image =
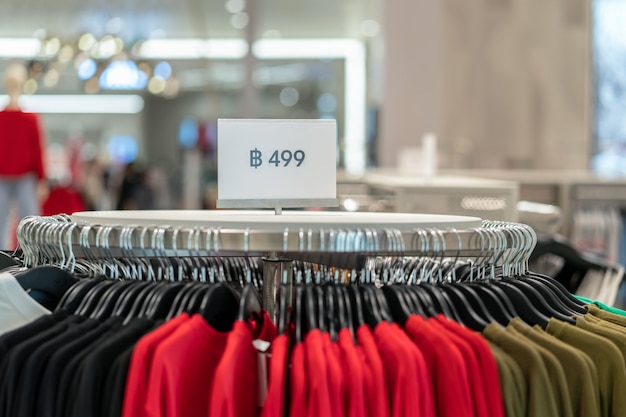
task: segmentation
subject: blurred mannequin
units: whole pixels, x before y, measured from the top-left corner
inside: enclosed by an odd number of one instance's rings
[[[42,141],[37,114],[23,112],[19,107],[18,100],[22,92],[27,76],[27,72],[24,66],[19,64],[11,64],[6,70],[4,78],[5,91],[9,98],[9,102],[4,110],[0,111],[0,249],[9,249],[8,229],[13,226],[9,219],[11,206],[15,204],[18,219],[31,215],[38,215],[40,211],[40,201],[46,198],[47,190],[43,160]]]

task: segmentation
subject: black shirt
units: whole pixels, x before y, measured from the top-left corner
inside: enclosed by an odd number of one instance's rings
[[[58,322],[62,321],[68,315],[62,310],[53,312],[52,314],[42,316],[30,323],[26,325],[19,327],[0,336],[0,358],[3,358],[11,348],[17,344],[26,340],[48,329]]]
[[[64,402],[60,400],[65,398],[65,391],[61,387],[61,377],[65,369],[69,368],[68,364],[74,357],[82,352],[88,352],[94,342],[115,327],[119,327],[124,319],[121,318],[112,318],[68,342],[52,353],[42,377],[39,393],[37,400],[37,415],[43,417],[54,417],[57,413],[57,402],[61,402],[60,407],[64,407]]]
[[[102,342],[82,360],[79,368],[74,378],[72,386],[76,394],[73,402],[72,413],[66,416],[83,417],[91,417],[102,416],[103,407],[102,396],[103,391],[112,387],[105,387],[106,375],[116,358],[128,348],[134,345],[139,339],[153,328],[155,324],[153,320],[142,318],[136,318],[121,330],[117,331],[115,335]]]
[[[30,353],[24,362],[19,379],[17,382],[17,397],[13,404],[13,411],[12,416],[21,417],[32,417],[35,413],[36,401],[34,401],[38,396],[40,389],[45,389],[45,385],[41,385],[44,372],[50,358],[53,353],[77,337],[101,324],[98,320],[92,319],[87,319],[79,324],[70,324],[64,332],[40,345]]]
[[[130,362],[136,342],[116,358],[108,374],[104,385],[109,388],[103,391],[103,409],[102,416],[109,417],[120,417],[122,413],[126,384]]]

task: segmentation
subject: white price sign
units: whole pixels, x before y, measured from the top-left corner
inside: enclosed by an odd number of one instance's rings
[[[336,120],[218,119],[218,196],[217,207],[222,208],[328,207],[337,205],[336,186],[336,151],[337,135]]]

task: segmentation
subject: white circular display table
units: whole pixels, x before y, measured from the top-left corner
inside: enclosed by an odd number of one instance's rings
[[[433,228],[465,230],[481,226],[482,219],[475,217],[444,215],[392,213],[357,213],[322,211],[284,211],[280,216],[271,211],[225,210],[156,210],[154,211],[102,211],[74,213],[71,217],[74,222],[84,222],[92,224],[125,226],[130,225],[152,225],[178,227],[205,227],[231,229],[248,229],[262,231],[281,231],[286,228],[305,229],[322,229],[326,228],[355,230],[360,228],[375,229],[386,229],[390,228],[402,231],[408,231],[418,228],[424,229]]]

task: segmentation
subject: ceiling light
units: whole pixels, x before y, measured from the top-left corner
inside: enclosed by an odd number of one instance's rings
[[[56,55],[59,51],[61,46],[61,41],[57,38],[51,38],[45,42],[43,50],[43,54],[46,56],[52,56]]]
[[[93,59],[89,58],[84,60],[80,64],[78,68],[78,75],[79,79],[83,80],[87,80],[94,76],[97,70],[97,64]]]
[[[166,81],[162,79],[157,77],[152,77],[154,78],[151,78],[148,84],[148,91],[153,94],[157,95],[162,93],[165,89],[166,83]]]
[[[40,95],[24,96],[20,97],[20,106],[26,110],[41,113],[93,114],[135,114],[141,112],[144,106],[144,101],[142,97],[137,95],[122,95],[116,94],[114,95]],[[0,96],[0,104],[5,105],[8,101],[8,96]]]
[[[137,55],[141,58],[146,59],[198,59],[202,58],[213,59],[242,59],[247,53],[248,49],[247,42],[241,39],[213,39],[209,40],[195,39],[156,39],[143,42],[139,46]]]
[[[0,38],[0,57],[11,58],[31,58],[37,56],[41,49],[41,41],[33,38]]]
[[[95,38],[92,34],[88,33],[86,33],[80,37],[78,42],[78,46],[81,51],[87,51],[94,47],[96,43],[96,39]]]
[[[172,74],[172,68],[170,64],[168,62],[162,61],[157,64],[154,69],[154,76],[160,78],[164,80],[167,80]]]

